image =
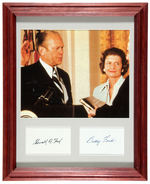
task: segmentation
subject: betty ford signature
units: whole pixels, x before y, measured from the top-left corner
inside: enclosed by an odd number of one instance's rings
[[[103,139],[98,139],[94,136],[91,136],[91,137],[87,139],[86,143],[91,144],[92,143],[97,145],[98,146],[103,143],[110,143],[115,142],[115,141],[114,137],[113,139],[111,135],[108,135],[102,138]]]

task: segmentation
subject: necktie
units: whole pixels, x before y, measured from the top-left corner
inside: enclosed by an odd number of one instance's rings
[[[58,74],[56,69],[54,67],[53,70],[53,74],[52,78],[54,83],[58,89],[59,89],[62,94],[62,102],[64,99],[64,93],[61,83],[60,83]]]

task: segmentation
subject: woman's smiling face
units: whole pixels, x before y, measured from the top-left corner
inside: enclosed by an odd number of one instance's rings
[[[122,66],[122,58],[120,56],[116,55],[108,55],[105,60],[104,68],[105,72],[109,79],[110,78],[120,78],[121,74]]]

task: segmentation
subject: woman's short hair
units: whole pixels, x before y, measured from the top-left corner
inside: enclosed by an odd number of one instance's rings
[[[112,47],[114,48],[110,48],[104,51],[103,55],[101,59],[100,66],[100,70],[101,68],[102,73],[106,73],[104,71],[105,60],[108,55],[117,55],[121,57],[122,61],[122,70],[121,74],[123,75],[127,72],[129,64],[128,66],[128,59],[127,61],[126,56],[124,52],[124,51],[118,48]]]

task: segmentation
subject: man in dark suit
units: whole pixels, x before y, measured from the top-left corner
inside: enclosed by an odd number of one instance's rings
[[[29,66],[22,67],[21,70],[21,110],[29,109],[37,113],[39,117],[55,117],[72,116],[72,97],[70,80],[68,74],[63,70],[56,66],[62,63],[63,54],[63,50],[64,46],[63,41],[58,32],[52,31],[47,31],[43,32],[37,34],[36,42],[38,51],[40,57],[38,62]]]

